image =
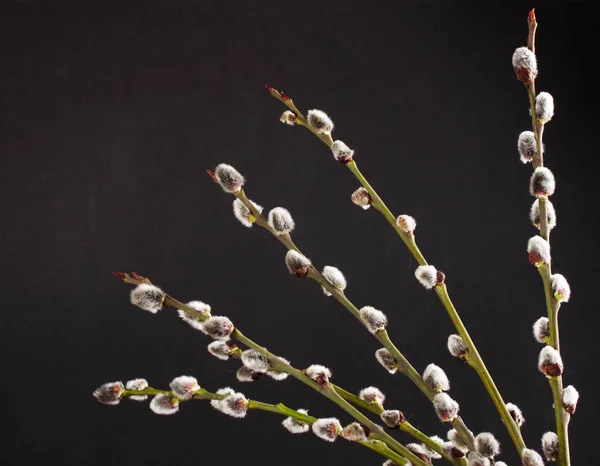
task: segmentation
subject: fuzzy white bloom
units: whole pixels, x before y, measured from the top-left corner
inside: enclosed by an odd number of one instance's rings
[[[115,405],[119,404],[124,392],[125,388],[121,381],[106,383],[100,386],[93,392],[93,396],[101,403],[108,405]]]
[[[347,163],[353,159],[354,151],[349,148],[343,141],[337,140],[332,144],[331,149],[335,159],[343,163]]]
[[[495,461],[494,464],[494,466],[507,466],[507,464],[505,462],[501,461]]]
[[[136,286],[130,293],[130,303],[148,312],[155,313],[162,309],[164,299],[166,295],[161,289],[153,285],[143,283]]]
[[[570,385],[563,389],[562,398],[563,405],[566,411],[571,414],[574,414],[576,410],[579,397],[578,391],[571,385]]]
[[[380,415],[381,420],[390,428],[396,428],[406,420],[402,412],[398,410],[384,410]]]
[[[551,286],[553,295],[555,299],[559,302],[568,302],[570,298],[571,292],[570,287],[568,282],[564,276],[560,274],[553,274],[551,277]]]
[[[295,224],[293,219],[289,211],[282,207],[276,207],[269,211],[267,220],[270,227],[276,235],[282,235],[290,233],[295,228]]]
[[[465,449],[460,449],[454,445],[451,441],[446,441],[448,442],[443,442],[442,447],[443,452],[447,455],[453,458],[463,458],[469,450]]]
[[[296,117],[295,113],[289,110],[285,110],[280,117],[281,122],[291,126],[294,126],[296,121]]]
[[[552,95],[547,92],[541,92],[536,96],[535,103],[535,108],[537,117],[542,123],[546,123],[551,120],[554,114],[554,101]]]
[[[431,458],[428,449],[424,445],[415,443],[410,443],[406,445],[406,448],[426,463],[429,464],[431,463]]]
[[[347,285],[347,281],[341,271],[335,267],[331,266],[325,266],[323,269],[322,274],[325,279],[332,287],[336,288],[341,291],[344,291]],[[322,287],[323,291],[327,296],[331,296],[331,294],[326,288]]]
[[[332,375],[330,369],[322,365],[314,364],[305,369],[305,374],[310,378],[314,380],[318,383],[322,385],[328,383]]]
[[[233,211],[235,216],[244,226],[248,227],[252,227],[255,220],[254,216],[250,210],[241,200],[236,198],[233,202]],[[252,201],[250,201],[254,208],[260,213],[263,211],[263,207],[257,204]]]
[[[545,264],[550,264],[551,262],[550,246],[546,240],[540,236],[535,236],[530,238],[528,242],[527,249],[529,262],[533,265],[537,267],[543,266]]]
[[[427,445],[423,443],[424,444],[420,444],[427,450],[428,456],[432,459],[441,459],[442,455]],[[438,436],[434,435],[430,436],[429,436],[431,440],[437,444],[443,449],[444,440]]]
[[[371,386],[360,390],[359,394],[359,398],[364,401],[371,404],[383,404],[385,400],[385,396],[377,387]]]
[[[352,202],[365,210],[369,209],[372,201],[371,197],[368,192],[364,187],[361,187],[352,193],[351,198]]]
[[[371,333],[375,333],[379,331],[385,330],[387,323],[387,317],[383,312],[376,309],[370,306],[364,306],[359,312],[362,320],[365,324]]]
[[[233,167],[229,165],[223,163],[218,165],[215,169],[214,173],[215,177],[219,184],[225,192],[233,193],[239,191],[244,184],[245,180],[243,176]]]
[[[130,380],[126,382],[125,387],[128,390],[133,390],[138,391],[146,389],[149,385],[146,379],[140,378],[136,379]],[[135,401],[144,401],[149,397],[146,395],[129,395],[128,398]]]
[[[282,424],[290,433],[295,434],[306,433],[310,429],[310,425],[296,419],[292,417],[288,417],[283,420]],[[303,414],[307,415],[308,411],[304,409],[297,409],[296,411]]]
[[[559,440],[557,434],[551,431],[544,433],[541,440],[542,448],[544,455],[548,461],[554,461],[558,458],[559,454]]]
[[[203,331],[203,325],[202,321],[188,315],[184,310],[178,309],[178,314],[181,319],[193,328],[197,330]],[[209,305],[200,301],[191,301],[187,303],[187,306],[191,307],[201,313],[208,318],[210,316],[211,308]]]
[[[545,466],[542,457],[535,450],[524,448],[522,451],[521,458],[522,462],[522,466]]]
[[[521,410],[518,406],[514,404],[509,402],[510,403],[506,403],[506,407],[509,413],[517,425],[517,426],[521,427],[524,424],[525,420],[524,416]]]
[[[465,360],[467,354],[468,348],[460,336],[456,334],[450,334],[447,341],[447,346],[450,353],[453,356],[460,359]]]
[[[184,400],[188,400],[196,393],[201,389],[195,377],[187,376],[179,376],[171,381],[170,386],[171,390],[179,399]]]
[[[537,167],[532,174],[530,181],[530,194],[537,198],[550,196],[554,194],[556,186],[555,178],[551,170],[545,167]]]
[[[415,271],[415,275],[418,280],[425,288],[430,289],[434,287],[438,284],[438,271],[434,266],[430,265],[423,266],[419,266]]]
[[[312,264],[311,263],[310,259],[298,252],[290,248],[286,254],[285,259],[285,263],[287,268],[290,273],[300,277],[306,276]]]
[[[525,164],[532,161],[535,156],[537,148],[537,144],[534,133],[531,131],[524,131],[519,134],[518,140],[518,150],[520,157],[521,162]]]
[[[533,334],[536,340],[541,343],[546,343],[549,336],[549,322],[547,317],[541,317],[533,324]]]
[[[254,371],[264,373],[269,369],[269,362],[267,358],[263,355],[252,349],[242,351],[241,360],[244,365]]]
[[[438,392],[447,391],[450,389],[450,385],[449,380],[445,372],[438,366],[434,364],[429,364],[424,371],[422,376],[425,383],[431,390]]]
[[[241,393],[237,392],[230,395],[220,401],[218,410],[230,416],[237,418],[242,418],[246,415],[249,403],[245,396]]]
[[[526,47],[519,47],[514,52],[512,58],[512,63],[518,80],[527,84],[537,77],[538,72],[536,56],[533,52]]]
[[[338,419],[334,418],[321,418],[314,422],[312,426],[312,430],[315,435],[324,440],[331,442],[333,442],[343,430],[340,423]]]
[[[468,466],[490,466],[491,464],[489,459],[483,456],[482,456],[476,452],[472,452],[468,454],[467,458],[468,462]]]
[[[488,432],[484,432],[479,434],[475,437],[475,448],[477,452],[482,456],[486,457],[490,457],[497,456],[500,452],[500,445],[494,435]]]
[[[444,422],[450,422],[455,419],[458,414],[459,410],[459,404],[448,395],[444,392],[436,394],[433,400],[433,405],[437,415]]]
[[[289,375],[289,374],[285,372],[281,372],[271,369],[269,369],[266,373],[266,375],[277,381],[281,381],[286,379]],[[279,359],[289,365],[290,361],[284,358],[280,357],[279,358]]]
[[[363,427],[358,422],[354,422],[344,427],[340,435],[345,439],[349,441],[355,441],[355,442],[367,440],[367,436],[365,431]]]
[[[539,370],[547,376],[550,377],[556,377],[561,375],[563,371],[563,364],[561,356],[559,352],[551,346],[548,345],[543,348],[539,354],[538,365]]]
[[[224,388],[217,389],[216,394],[221,395],[232,395],[236,393],[231,387],[224,387]],[[211,400],[210,403],[213,408],[219,411],[220,411],[220,404],[222,400]]]
[[[326,113],[320,110],[316,109],[308,110],[307,117],[308,124],[319,132],[324,133],[331,133],[334,127],[333,121],[331,119]]]
[[[240,382],[246,383],[247,382],[252,382],[256,380],[262,376],[262,373],[254,371],[246,366],[242,365],[236,372],[236,379]]]
[[[403,214],[398,216],[396,220],[397,226],[405,233],[414,233],[416,226],[416,220],[412,216]]]
[[[221,360],[227,360],[230,358],[231,354],[237,347],[235,346],[229,346],[228,342],[220,340],[215,340],[207,346],[209,353]]]
[[[154,396],[149,405],[150,409],[155,413],[161,415],[170,415],[176,413],[179,409],[179,400],[170,396],[166,394],[159,394]]]
[[[461,451],[466,453],[468,451],[468,447],[465,441],[458,432],[454,429],[450,429],[447,433],[447,437],[450,442],[458,449]]]
[[[377,360],[390,374],[394,374],[398,368],[397,362],[391,353],[385,348],[380,348],[375,352],[375,356]]]
[[[555,209],[553,205],[550,200],[546,199],[545,202],[547,223],[548,229],[551,230],[556,226],[557,218]],[[536,228],[540,229],[540,218],[539,199],[536,199],[533,203],[530,210],[530,221]]]
[[[202,331],[209,336],[216,340],[221,340],[225,341],[229,339],[230,334],[234,331],[234,325],[227,317],[223,316],[212,316],[203,323],[202,327]]]

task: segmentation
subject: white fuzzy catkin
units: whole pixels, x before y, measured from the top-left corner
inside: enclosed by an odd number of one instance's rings
[[[533,52],[526,47],[519,47],[514,52],[512,58],[512,63],[518,80],[525,83],[530,82],[537,77],[538,72],[536,56]]]
[[[463,452],[464,452],[468,451],[468,447],[464,440],[458,432],[454,429],[450,429],[447,433],[447,437],[450,442],[458,449]]]
[[[239,191],[244,184],[245,180],[243,176],[233,167],[227,164],[222,163],[218,165],[215,169],[214,174],[219,184],[225,192],[233,193]]]
[[[427,450],[428,456],[432,459],[441,459],[442,455],[436,451],[434,450],[429,446],[423,443],[424,444],[420,444]],[[442,448],[443,448],[444,440],[438,436],[434,435],[430,435],[432,436],[429,436],[432,441],[437,444]]]
[[[556,186],[555,178],[551,170],[546,167],[537,167],[534,171],[530,179],[530,194],[537,198],[550,196],[554,194]]]
[[[159,394],[154,396],[149,405],[150,409],[155,413],[161,415],[171,415],[175,413],[179,410],[179,400],[176,399],[167,394]]]
[[[286,254],[285,259],[285,263],[287,268],[290,273],[300,277],[306,276],[312,264],[311,263],[310,259],[298,252],[290,248]]]
[[[549,322],[547,317],[541,317],[533,324],[533,334],[536,340],[541,343],[547,343],[547,339],[549,336]]]
[[[308,432],[310,425],[296,419],[292,417],[287,417],[282,421],[282,425],[292,434],[298,434]],[[307,415],[308,411],[304,409],[297,409],[296,411],[303,414]]]
[[[574,414],[576,410],[579,397],[579,393],[572,384],[563,389],[562,398],[563,405],[566,411],[571,414]]]
[[[133,390],[138,391],[146,389],[149,386],[147,380],[142,378],[134,379],[126,382],[125,387],[128,390]],[[144,401],[149,397],[146,395],[129,395],[128,398],[135,401]]]
[[[429,451],[424,445],[415,443],[406,444],[406,448],[418,457],[428,464],[432,462],[430,456]]]
[[[434,364],[429,364],[424,371],[422,376],[425,384],[432,390],[438,392],[447,391],[450,389],[450,385],[449,380],[445,372],[438,366]]]
[[[225,341],[219,340],[215,340],[207,346],[209,353],[221,360],[229,360],[232,351],[237,347],[230,347]]]
[[[517,426],[521,427],[524,424],[525,420],[524,416],[521,410],[518,406],[514,404],[509,402],[510,403],[506,403],[506,407],[509,413],[517,425]]]
[[[436,286],[438,281],[437,278],[437,270],[434,266],[430,265],[426,265],[424,266],[419,266],[415,272],[415,276],[418,280],[426,289],[430,289]]]
[[[468,462],[467,465],[470,466],[490,466],[490,461],[487,457],[482,456],[476,452],[472,452],[468,454],[467,458]]]
[[[334,127],[333,121],[331,119],[326,113],[320,110],[316,109],[308,110],[307,117],[308,124],[319,132],[326,133],[331,133]]]
[[[381,420],[390,428],[394,428],[398,427],[401,423],[405,422],[405,418],[402,412],[398,410],[384,410],[380,415]]]
[[[190,399],[193,395],[201,389],[195,377],[187,376],[179,376],[171,381],[170,386],[171,390],[178,398],[182,400],[186,400]]]
[[[364,401],[371,404],[383,404],[385,400],[385,396],[377,387],[371,386],[360,390],[359,394],[359,398]]]
[[[273,231],[277,236],[282,235],[290,233],[295,227],[295,223],[289,211],[282,207],[275,207],[269,211],[267,220],[268,224]]]
[[[236,418],[242,418],[246,415],[248,407],[248,401],[242,393],[237,392],[232,394],[221,400],[220,399],[219,410],[223,413]]]
[[[351,198],[352,202],[365,210],[369,209],[372,201],[371,197],[368,192],[364,187],[360,187],[352,193]]]
[[[477,452],[482,456],[487,457],[492,457],[498,455],[500,452],[500,445],[494,435],[488,432],[484,432],[479,434],[475,437],[475,448]]]
[[[546,123],[551,120],[554,114],[554,100],[551,94],[547,92],[541,92],[536,96],[535,103],[535,108],[537,117],[542,123]]]
[[[297,118],[294,112],[293,112],[289,110],[285,110],[280,117],[281,122],[291,126],[294,126]]]
[[[336,288],[341,291],[344,291],[347,285],[347,282],[342,272],[338,268],[331,266],[325,266],[322,271],[322,274],[325,279],[332,287]],[[331,296],[331,293],[324,287],[322,287],[323,291],[327,296]]]
[[[224,387],[217,390],[215,394],[222,395],[231,395],[235,394],[235,390],[234,390],[230,387]],[[215,409],[220,411],[220,404],[222,400],[218,400],[214,399],[210,401],[210,405]]]
[[[343,141],[337,140],[333,142],[331,148],[332,152],[335,159],[343,163],[347,163],[353,159],[354,151],[349,148]]]
[[[366,433],[363,427],[357,422],[354,422],[344,427],[341,433],[342,437],[347,440],[356,442],[361,441],[366,441],[367,437]]]
[[[203,332],[211,337],[216,340],[222,340],[224,341],[229,340],[229,335],[234,331],[234,326],[232,322],[227,317],[223,316],[213,316],[203,322],[202,329]]]
[[[267,358],[253,349],[249,349],[242,352],[241,356],[241,360],[244,365],[254,371],[264,373],[269,369],[269,362]]]
[[[494,464],[494,466],[507,466],[507,464],[505,462],[501,461],[495,461]]]
[[[390,374],[394,374],[398,369],[397,362],[391,353],[385,348],[380,348],[375,352],[375,356],[377,360]]]
[[[548,229],[551,230],[556,226],[557,221],[556,212],[554,207],[550,200],[546,199],[545,202],[547,223]],[[533,203],[530,210],[530,221],[536,228],[540,229],[540,218],[539,199],[536,199]]]
[[[554,298],[559,302],[568,302],[570,298],[571,293],[570,286],[568,282],[564,276],[560,274],[553,274],[551,277],[551,287]]]
[[[164,299],[166,295],[161,289],[153,285],[143,283],[136,286],[130,293],[130,303],[148,312],[155,313],[162,309]]]
[[[370,306],[364,306],[359,312],[362,320],[365,324],[371,333],[375,333],[379,331],[385,330],[387,323],[387,317],[383,312],[376,309]]]
[[[433,405],[437,415],[444,422],[450,422],[455,419],[458,414],[459,410],[459,404],[448,395],[444,392],[436,394],[433,400]]]
[[[541,441],[542,449],[544,455],[548,461],[554,461],[558,458],[559,454],[559,440],[557,434],[550,431],[543,434]]]
[[[324,440],[331,442],[335,441],[335,440],[342,431],[341,425],[338,419],[334,418],[322,418],[314,422],[312,426],[312,430],[315,435]]]
[[[530,449],[524,448],[521,454],[522,466],[545,466],[541,455],[534,450]]]
[[[531,162],[535,156],[537,147],[537,144],[534,133],[531,131],[524,131],[519,134],[518,140],[518,150],[520,157],[521,162],[525,164]]]
[[[101,403],[108,405],[117,405],[120,401],[124,392],[125,388],[121,381],[102,384],[93,392],[93,396]]]
[[[181,319],[193,328],[197,330],[203,331],[203,325],[201,321],[195,318],[188,315],[184,310],[178,309],[178,314]],[[204,316],[208,317],[210,316],[211,308],[209,305],[200,301],[191,301],[186,304],[192,308],[203,314]]]
[[[413,217],[409,215],[404,214],[398,216],[396,220],[397,226],[405,233],[414,233],[416,226],[416,221]]]
[[[328,383],[332,375],[330,369],[322,365],[314,364],[305,369],[305,374],[310,378],[314,380],[318,383],[322,385]]]
[[[539,267],[545,264],[550,264],[551,262],[550,246],[546,240],[540,236],[535,236],[530,238],[528,242],[527,249],[529,262],[534,266]]]
[[[541,351],[539,355],[538,363],[538,367],[540,371],[549,377],[556,377],[561,375],[563,370],[563,366],[562,359],[560,353],[556,349],[551,346],[547,345]]]
[[[246,366],[242,365],[236,372],[236,379],[240,382],[246,383],[248,382],[252,382],[258,379],[263,373],[256,372]]]
[[[448,338],[447,343],[447,347],[451,355],[457,358],[461,359],[465,359],[467,354],[468,348],[461,337],[457,334],[451,334]]]
[[[281,381],[286,379],[289,375],[288,373],[284,372],[277,371],[272,369],[269,369],[266,373],[266,375],[277,381]],[[290,361],[284,358],[280,357],[278,357],[278,359],[289,365]]]
[[[253,223],[255,219],[251,211],[241,200],[236,198],[233,202],[233,211],[235,216],[244,226],[248,227],[252,227]],[[263,212],[263,207],[251,201],[250,202],[259,213]]]

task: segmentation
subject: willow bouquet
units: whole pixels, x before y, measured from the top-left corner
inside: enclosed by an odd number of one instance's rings
[[[262,410],[281,415],[283,427],[293,434],[311,432],[330,443],[339,437],[369,449],[383,457],[386,465],[424,466],[436,461],[446,461],[454,465],[502,466],[500,445],[492,432],[474,432],[460,413],[460,404],[469,402],[450,390],[450,382],[443,369],[433,362],[422,372],[416,370],[387,332],[388,317],[373,305],[356,305],[346,293],[347,283],[344,273],[334,266],[317,266],[318,259],[302,251],[291,237],[297,223],[285,207],[275,207],[267,211],[245,194],[245,177],[229,164],[222,163],[207,172],[227,195],[233,195],[233,213],[243,226],[263,228],[288,250],[283,259],[289,273],[320,286],[325,296],[340,303],[381,346],[375,353],[375,359],[388,373],[405,375],[431,403],[432,411],[446,427],[443,437],[424,433],[407,420],[399,406],[388,406],[382,390],[370,385],[355,393],[335,384],[332,369],[318,363],[298,368],[288,360],[267,350],[268,342],[256,342],[244,334],[237,324],[202,301],[181,302],[152,283],[149,278],[135,273],[114,273],[125,282],[134,286],[130,294],[131,303],[153,314],[167,307],[174,308],[185,323],[212,339],[207,349],[209,354],[224,361],[234,360],[237,382],[246,383],[266,377],[282,382],[291,376],[333,402],[332,413],[309,413],[306,409],[289,407],[294,400],[283,400],[276,404],[247,398],[242,392],[230,387],[202,387],[194,376],[182,375],[174,378],[168,387],[154,388],[144,379],[105,383],[93,392],[101,403],[115,405],[125,398],[148,402],[153,412],[163,415],[176,414],[181,404],[193,400],[207,400],[214,409],[235,418],[244,418],[250,410]],[[556,212],[550,200],[555,190],[554,174],[544,164],[543,130],[554,114],[553,97],[547,92],[536,92],[535,83],[538,71],[535,49],[536,18],[532,9],[528,17],[529,32],[526,45],[514,51],[512,62],[517,79],[525,85],[532,125],[518,136],[517,150],[522,162],[533,166],[529,189],[534,200],[529,210],[532,225],[538,230],[527,242],[528,261],[538,270],[546,299],[547,315],[539,318],[533,325],[534,336],[543,346],[539,354],[538,370],[547,378],[554,402],[555,431],[540,433],[535,444],[526,444],[521,431],[525,416],[515,403],[505,401],[451,300],[444,272],[427,262],[416,241],[417,220],[408,214],[394,215],[357,167],[354,152],[346,142],[334,139],[334,122],[323,110],[313,109],[303,114],[287,95],[267,85],[267,91],[287,107],[279,119],[283,124],[308,129],[328,147],[336,161],[355,176],[360,185],[350,196],[353,203],[365,210],[372,209],[383,215],[416,260],[414,276],[426,289],[436,293],[457,332],[448,336],[447,347],[452,356],[462,360],[476,372],[499,414],[524,465],[533,466],[545,464],[542,456],[563,466],[570,465],[568,426],[577,406],[578,394],[574,387],[563,385],[563,363],[560,352],[558,315],[561,304],[569,301],[570,287],[564,275],[553,274],[549,232],[556,226]],[[396,428],[413,437],[409,443],[400,442],[394,434]],[[341,409],[352,422],[342,423],[334,414]]]

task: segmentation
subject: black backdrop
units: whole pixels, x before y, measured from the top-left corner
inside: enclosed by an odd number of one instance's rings
[[[314,2],[170,0],[138,2],[81,1],[77,2],[5,1],[0,8],[1,184],[2,310],[0,343],[3,357],[1,418],[5,426],[0,461],[7,465],[59,464],[178,465],[241,462],[252,465],[380,464],[382,459],[341,439],[331,446],[312,435],[292,436],[282,429],[277,415],[252,411],[244,421],[223,416],[202,402],[185,403],[174,417],[155,416],[144,404],[126,401],[114,408],[98,404],[90,393],[102,382],[142,377],[163,389],[175,375],[191,374],[208,390],[231,385],[252,398],[306,408],[315,416],[337,416],[346,424],[350,417],[294,379],[240,384],[234,378],[237,362],[220,362],[206,353],[207,339],[183,324],[170,309],[153,316],[128,304],[129,287],[110,275],[113,270],[143,273],[180,300],[198,299],[212,304],[214,314],[227,314],[246,334],[299,367],[319,362],[332,368],[335,382],[353,391],[375,384],[388,395],[388,408],[399,408],[426,433],[446,435],[427,402],[405,377],[388,375],[372,358],[378,343],[335,301],[325,298],[317,285],[288,276],[283,263],[285,249],[261,228],[244,229],[231,214],[231,200],[204,172],[222,161],[232,164],[247,177],[246,194],[264,207],[285,206],[296,218],[295,242],[318,266],[335,265],[347,275],[349,298],[359,306],[372,305],[388,313],[390,335],[419,371],[434,361],[448,372],[465,421],[476,432],[491,430],[501,439],[507,464],[519,463],[514,448],[476,374],[446,353],[446,336],[454,331],[438,298],[415,282],[413,257],[377,212],[360,210],[348,198],[358,183],[308,131],[279,124],[283,106],[264,91],[266,82],[292,96],[301,109],[322,108],[334,118],[337,136],[356,150],[356,162],[395,214],[406,213],[416,216],[418,242],[427,259],[446,273],[450,292],[504,396],[525,410],[525,442],[539,450],[539,438],[554,425],[549,386],[535,366],[540,346],[531,336],[531,324],[545,312],[541,280],[526,258],[525,243],[535,232],[528,219],[530,166],[521,165],[516,149],[516,136],[530,125],[525,89],[514,78],[510,55],[527,40],[527,10],[537,5],[539,88],[554,94],[557,111],[545,134],[547,165],[556,173],[558,226],[552,234],[554,269],[570,279],[574,297],[560,312],[566,384],[576,385],[583,399],[571,423],[573,464],[596,464],[594,418],[598,412],[595,381],[599,355],[594,343],[598,326],[594,280],[598,271],[597,176],[594,170],[598,98],[594,91],[592,2],[366,2],[353,0]]]

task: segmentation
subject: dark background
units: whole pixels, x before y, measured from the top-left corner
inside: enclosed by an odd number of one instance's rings
[[[513,446],[476,374],[446,353],[446,336],[455,331],[435,293],[424,290],[413,277],[415,261],[380,214],[355,207],[348,199],[358,182],[310,132],[278,123],[284,107],[263,90],[266,82],[292,96],[300,109],[321,108],[337,123],[334,134],[355,149],[358,165],[394,213],[416,216],[418,242],[428,261],[446,273],[450,293],[505,398],[519,405],[525,413],[524,439],[538,451],[542,433],[553,428],[552,398],[547,382],[535,367],[540,346],[531,336],[531,324],[545,312],[541,279],[526,259],[526,242],[537,231],[528,223],[530,166],[521,165],[515,146],[519,132],[530,128],[526,93],[510,66],[512,51],[526,42],[528,10],[535,5],[538,19],[538,89],[553,93],[557,113],[544,132],[547,164],[556,174],[558,226],[552,233],[554,269],[569,278],[574,296],[560,313],[565,380],[581,392],[581,403],[570,427],[573,465],[596,465],[597,351],[598,206],[595,135],[598,125],[594,35],[593,2],[325,1],[169,1],[135,2],[83,1],[76,2],[4,1],[0,9],[1,288],[4,300],[0,315],[2,363],[0,415],[4,426],[0,463],[8,465],[180,465],[230,463],[256,465],[381,464],[382,459],[341,439],[331,446],[312,435],[292,436],[282,429],[278,415],[253,411],[243,421],[222,415],[203,402],[185,403],[174,417],[156,416],[146,405],[124,400],[118,407],[102,406],[91,395],[102,382],[144,377],[161,389],[176,375],[193,374],[210,391],[229,384],[254,399],[309,409],[311,414],[350,422],[350,417],[295,379],[238,384],[234,376],[239,363],[218,361],[206,353],[207,338],[184,325],[170,309],[153,316],[128,304],[129,287],[113,277],[111,271],[137,271],[182,301],[201,300],[232,319],[244,333],[301,368],[317,362],[331,367],[335,382],[353,392],[374,384],[388,394],[388,409],[400,408],[424,432],[444,436],[448,426],[440,424],[424,396],[402,375],[390,376],[373,360],[378,344],[335,300],[325,298],[316,283],[289,277],[283,264],[284,248],[261,228],[242,228],[230,211],[232,200],[204,172],[222,162],[230,163],[247,177],[247,196],[267,208],[285,206],[298,223],[292,238],[317,266],[336,265],[347,275],[347,295],[357,306],[372,305],[387,312],[391,337],[420,372],[432,361],[446,369],[465,420],[474,432],[491,431],[501,440],[508,465],[519,463]]]

